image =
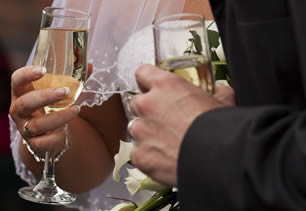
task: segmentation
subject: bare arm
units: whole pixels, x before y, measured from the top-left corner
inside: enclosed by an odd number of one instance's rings
[[[73,192],[85,192],[103,182],[112,170],[114,164],[113,159],[114,154],[119,150],[119,140],[124,139],[125,135],[126,121],[123,109],[122,110],[121,100],[119,95],[115,95],[101,106],[97,106],[92,108],[82,108],[82,110],[78,116],[70,122],[69,127],[69,149],[63,156],[60,161],[56,163],[56,179],[58,184],[64,189]],[[36,177],[41,178],[43,167],[42,163],[38,163],[34,160],[32,155],[26,149],[25,145],[20,144],[20,154],[23,161],[29,170],[31,170]]]
[[[196,13],[200,14],[204,16],[206,20],[212,20],[214,19],[213,14],[211,10],[211,9],[210,5],[209,0],[187,0],[185,3],[184,12],[187,13]]]
[[[74,192],[82,192],[87,191],[92,188],[103,182],[112,170],[114,164],[113,159],[114,154],[118,151],[119,144],[119,140],[125,138],[126,119],[122,108],[120,96],[116,95],[106,102],[101,106],[92,108],[83,108],[79,115],[69,123],[69,149],[63,156],[60,161],[56,163],[56,178],[57,182],[63,189]],[[21,157],[27,167],[37,178],[41,178],[43,166],[42,163],[37,163],[33,158],[21,141],[19,150]]]
[[[194,13],[202,15],[206,20],[212,20],[214,19],[212,11],[210,5],[209,0],[185,0],[185,3],[183,12],[186,13]],[[156,16],[158,16],[160,11],[162,11],[163,8],[161,7],[163,6],[162,2],[165,1],[170,1],[168,0],[162,0],[159,6]],[[174,2],[177,0],[171,0]],[[168,9],[170,9],[169,7]]]

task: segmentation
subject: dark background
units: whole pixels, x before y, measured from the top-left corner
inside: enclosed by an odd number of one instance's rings
[[[1,0],[0,7],[0,84],[0,168],[1,172],[0,177],[0,211],[72,211],[72,209],[37,204],[26,201],[20,198],[17,194],[18,189],[26,184],[20,180],[16,174],[9,146],[9,136],[8,113],[10,101],[10,76],[13,71],[25,65],[25,64],[34,44],[39,31],[41,12],[43,8],[51,4],[51,0]]]

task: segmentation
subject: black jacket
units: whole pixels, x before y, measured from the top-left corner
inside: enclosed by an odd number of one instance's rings
[[[260,211],[271,210],[306,211],[306,77],[306,0],[211,0],[211,4],[222,38],[228,63],[230,68],[231,81],[237,97],[238,107],[218,109],[202,115],[194,122],[184,138],[179,157],[178,173],[179,198],[182,210],[187,211],[201,210],[210,211],[253,210]]]

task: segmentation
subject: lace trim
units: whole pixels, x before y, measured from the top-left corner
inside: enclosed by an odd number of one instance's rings
[[[81,106],[89,106],[87,107],[99,106],[103,104],[103,102],[107,101],[113,94],[120,94],[126,92],[129,88],[128,84],[125,89],[119,89],[120,83],[129,84],[117,74],[117,63],[114,63],[113,65],[107,68],[100,68],[94,67],[94,70],[91,76],[87,80],[80,96],[75,103]],[[116,80],[113,78],[117,78]]]
[[[12,152],[12,154],[16,170],[16,174],[20,176],[21,178],[22,179],[30,185],[34,185],[37,184],[38,181],[34,176],[29,170],[27,170],[25,165],[20,157],[19,152],[19,143],[21,139],[21,135],[17,129],[15,124],[10,115],[9,114],[10,132],[10,137],[11,141],[10,145]]]

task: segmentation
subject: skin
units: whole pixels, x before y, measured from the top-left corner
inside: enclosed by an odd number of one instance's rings
[[[187,13],[195,13],[203,15],[206,20],[212,20],[214,19],[213,16],[209,2],[210,1],[204,0],[190,0],[185,2],[184,12]]]
[[[31,146],[36,153],[43,156],[46,151],[58,153],[63,149],[65,136],[64,127],[68,123],[69,149],[56,164],[56,179],[59,186],[65,190],[76,193],[85,192],[102,183],[111,172],[114,165],[113,157],[119,151],[119,140],[125,140],[127,121],[119,94],[115,95],[101,106],[96,106],[92,108],[82,107],[80,111],[78,107],[73,106],[64,110],[46,115],[42,112],[42,108],[47,105],[61,100],[67,96],[56,89],[33,90],[31,82],[37,80],[43,76],[39,67],[28,66],[19,69],[14,72],[11,79],[12,93],[10,114],[22,136]],[[131,132],[137,139],[137,148],[133,154],[133,162],[143,170],[143,158],[145,163],[155,155],[164,155],[154,164],[161,164],[163,159],[170,159],[162,165],[164,172],[158,173],[153,164],[149,164],[155,170],[144,168],[146,173],[155,172],[151,176],[167,184],[176,184],[175,168],[168,170],[172,173],[165,177],[167,172],[166,167],[170,167],[177,159],[177,151],[184,133],[197,114],[204,112],[201,107],[204,100],[201,97],[203,93],[171,74],[164,77],[170,80],[174,87],[185,86],[191,88],[183,92],[193,107],[185,110],[184,117],[191,115],[179,127],[178,132],[165,128],[161,131],[166,136],[174,136],[173,141],[169,143],[172,150],[168,154],[161,148],[170,146],[157,142],[159,146],[152,146],[153,137],[147,142],[143,141],[142,133],[150,134],[161,127],[161,122],[157,121],[159,117],[153,121],[146,117],[134,123]],[[137,96],[133,104],[134,110],[147,111],[138,115],[145,115],[149,109],[154,109],[147,104],[154,101],[164,87],[156,87],[156,95],[144,99],[148,102],[143,101],[142,96],[151,96],[155,87],[155,82],[150,88],[142,78],[146,78],[146,75],[140,76],[140,72],[147,74],[146,69],[154,69],[150,66],[140,68],[137,72],[137,79],[144,91],[151,94]],[[43,163],[37,163],[20,140],[19,153],[23,162],[36,178],[40,178],[42,174]],[[208,5],[207,1],[195,0],[186,1],[185,12],[190,12],[201,13],[205,12],[207,19],[212,17],[210,10],[204,5]],[[217,88],[215,98],[207,97],[214,106],[225,106],[216,98],[225,99],[229,102],[233,102],[233,93],[231,89],[223,87]],[[181,106],[186,106],[184,102],[185,98],[177,98],[172,90],[168,95],[179,101]],[[23,127],[26,121],[30,121],[27,126],[33,136],[29,137],[23,131]],[[148,127],[144,127],[141,121],[148,121],[152,128],[151,133]],[[165,111],[171,105],[163,104],[160,111]],[[169,123],[173,124],[174,119],[170,116]],[[157,115],[164,114],[154,110]],[[147,156],[141,156],[152,150]],[[176,111],[183,110],[177,106]],[[203,4],[203,9],[199,6]]]
[[[131,108],[138,118],[133,124],[129,126],[129,132],[133,137],[136,144],[136,148],[131,155],[132,163],[145,173],[157,181],[161,183],[176,187],[177,185],[177,162],[181,143],[188,128],[197,116],[208,111],[226,106],[230,106],[234,105],[234,93],[231,88],[218,84],[215,95],[211,97],[208,93],[175,75],[164,71],[152,65],[143,65],[136,72],[136,80],[143,93],[134,97],[130,104]]]
[[[126,128],[126,121],[120,98],[117,94],[100,107],[88,108],[83,108],[78,114],[79,110],[76,106],[60,111],[45,115],[40,111],[43,106],[53,103],[64,98],[66,95],[57,95],[55,89],[49,89],[34,91],[29,83],[40,78],[42,74],[37,72],[33,66],[18,69],[12,76],[12,100],[10,109],[10,113],[24,139],[28,141],[36,153],[43,155],[45,151],[52,151],[57,153],[62,150],[64,137],[64,125],[69,123],[69,149],[56,164],[56,172],[57,184],[67,190],[75,192],[84,192],[96,186],[105,180],[114,165],[113,161],[113,157],[118,150],[119,145],[118,140],[124,139]],[[32,171],[37,178],[41,178],[43,164],[35,161],[24,145],[20,141],[19,152],[21,157],[28,169]],[[24,123],[29,120],[28,127],[33,137],[28,137],[22,130]],[[90,178],[85,183],[83,178]]]

